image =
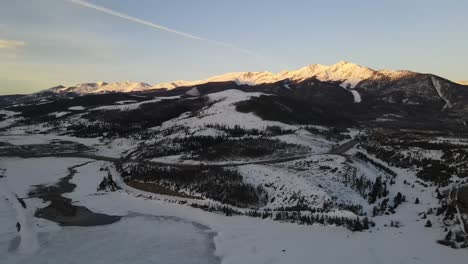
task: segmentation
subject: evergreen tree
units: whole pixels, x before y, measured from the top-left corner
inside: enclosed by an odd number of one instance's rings
[[[399,192],[398,192],[394,199],[394,208],[395,208],[400,204],[402,203],[403,197],[401,193]]]
[[[367,229],[365,230],[369,229],[369,220],[366,216],[363,220],[363,229]]]
[[[373,207],[372,216],[374,217],[379,215],[379,208],[378,210],[377,206],[375,206]]]
[[[449,230],[445,237],[446,242],[447,241],[451,241],[453,236],[453,234],[451,230]]]
[[[430,220],[427,220],[426,225],[425,223],[425,227],[432,227],[432,224]]]

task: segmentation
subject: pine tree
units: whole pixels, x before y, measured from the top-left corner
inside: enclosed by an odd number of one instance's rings
[[[366,216],[363,220],[363,229],[367,229],[365,230],[369,229],[369,220]]]
[[[379,209],[375,206],[373,207],[372,216],[374,217],[378,215],[379,215]]]
[[[452,239],[453,234],[451,230],[449,230],[445,237],[446,242],[447,241],[451,241]]]
[[[394,199],[394,208],[395,208],[400,204],[402,203],[403,197],[401,193],[399,192],[398,192]]]
[[[432,224],[430,220],[428,220],[425,225],[425,227],[432,227]]]
[[[420,202],[418,198],[416,198],[415,203],[415,204],[419,204]]]

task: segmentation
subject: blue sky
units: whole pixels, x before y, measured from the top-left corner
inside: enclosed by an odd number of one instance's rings
[[[68,85],[84,82],[107,81],[143,81],[152,84],[180,79],[193,80],[233,71],[273,71],[290,70],[314,63],[333,64],[342,59],[377,69],[406,69],[422,72],[429,72],[454,80],[468,80],[468,1],[445,0],[378,1],[372,0],[350,1],[280,0],[238,0],[234,1],[216,0],[91,0],[81,1],[131,17],[133,21],[76,3],[70,0],[0,0],[0,94],[25,93],[40,90],[61,84]],[[148,23],[188,34],[192,37],[151,27]]]

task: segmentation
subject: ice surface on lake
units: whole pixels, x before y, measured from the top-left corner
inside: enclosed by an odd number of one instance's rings
[[[44,263],[95,264],[160,263],[170,264],[197,263],[220,263],[219,259],[213,255],[214,246],[210,230],[200,225],[172,217],[140,216],[123,217],[121,221],[110,225],[90,227],[71,227],[63,228],[57,232],[43,233],[40,237],[41,250],[35,254],[29,255],[6,254],[6,258],[2,257],[1,263],[33,263],[40,264]]]
[[[223,264],[252,263],[319,263],[324,264],[347,263],[381,264],[410,263],[420,264],[461,263],[468,258],[468,250],[456,250],[437,244],[436,240],[440,238],[440,231],[435,228],[426,228],[416,214],[425,210],[429,204],[438,204],[433,191],[422,192],[420,186],[411,187],[402,183],[415,177],[413,172],[392,167],[399,175],[395,184],[395,190],[404,191],[412,202],[417,194],[421,204],[405,203],[399,206],[399,216],[381,216],[373,218],[377,226],[369,232],[352,232],[342,227],[314,225],[306,226],[244,216],[227,216],[203,211],[186,205],[170,203],[162,200],[149,198],[157,195],[133,190],[127,186],[122,191],[103,193],[96,190],[97,185],[108,172],[99,170],[104,166],[109,166],[114,179],[123,183],[111,163],[96,161],[78,168],[71,182],[77,185],[73,192],[63,195],[73,200],[74,204],[86,207],[94,212],[123,216],[121,221],[110,225],[90,227],[62,227],[43,219],[32,217],[40,248],[32,253],[22,252],[15,227],[18,215],[8,201],[0,203],[0,264],[47,263],[87,263],[219,263],[221,258]],[[87,160],[66,158],[20,159],[3,158],[0,162],[0,166],[6,168],[5,177],[0,183],[9,192],[23,196],[32,184],[53,183],[68,173],[67,167],[82,163]],[[39,199],[27,199],[28,209],[47,206]],[[399,228],[384,227],[391,220],[397,220],[404,224]],[[434,221],[434,227],[442,224]]]

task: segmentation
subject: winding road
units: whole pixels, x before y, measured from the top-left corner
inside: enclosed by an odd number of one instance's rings
[[[293,156],[262,160],[258,160],[234,163],[209,163],[201,162],[197,164],[178,163],[174,163],[154,161],[140,161],[142,163],[160,166],[169,166],[181,169],[195,169],[201,166],[210,167],[233,167],[256,164],[273,164],[302,159],[309,157],[312,154],[302,154]],[[69,151],[61,153],[56,151],[49,153],[32,153],[24,149],[24,145],[9,145],[13,149],[7,153],[0,153],[0,156],[4,156],[28,158],[51,157],[66,157],[83,158],[113,162],[122,160],[119,158],[98,155],[88,152],[71,152]],[[323,154],[341,155],[356,145],[359,141],[355,139],[352,139],[344,143],[333,148],[329,151]],[[47,147],[47,144],[43,145]],[[140,163],[140,162],[136,161],[134,162]]]

